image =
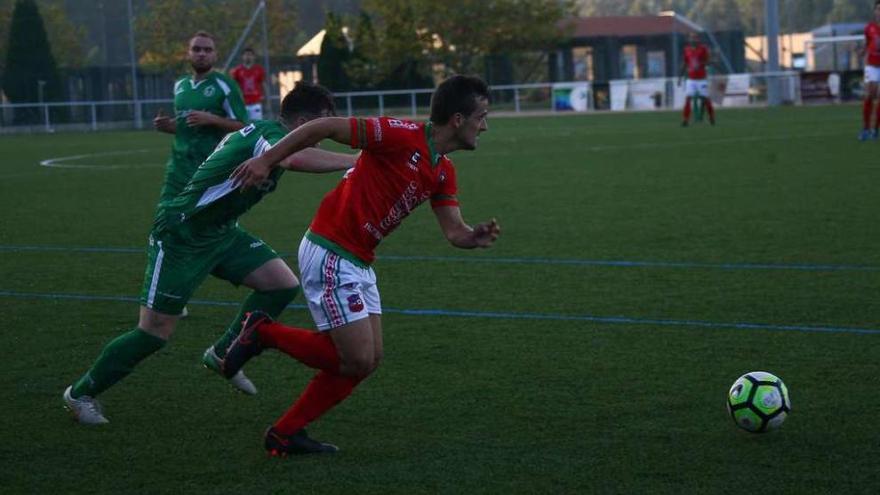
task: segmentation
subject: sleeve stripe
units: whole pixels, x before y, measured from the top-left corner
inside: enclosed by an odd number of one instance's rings
[[[263,154],[268,151],[272,147],[268,141],[265,138],[261,136],[254,146],[253,157],[257,157]]]
[[[233,110],[228,100],[229,99],[225,99],[223,105],[223,107],[227,114],[228,118],[234,120],[238,120],[238,119]]]
[[[230,94],[231,90],[230,86],[223,80],[217,77],[216,81],[217,83],[221,88],[224,93],[224,94],[228,96]]]
[[[365,119],[358,119],[357,124],[358,122],[358,133],[359,147],[363,149],[367,147],[367,127]]]

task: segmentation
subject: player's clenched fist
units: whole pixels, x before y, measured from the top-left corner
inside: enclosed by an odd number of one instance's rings
[[[497,222],[497,220],[493,218],[489,222],[477,224],[473,229],[474,240],[476,245],[480,247],[488,247],[492,245],[501,233],[501,229]]]

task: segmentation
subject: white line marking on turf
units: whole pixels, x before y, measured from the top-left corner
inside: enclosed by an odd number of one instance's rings
[[[68,163],[69,162],[90,158],[110,156],[125,156],[150,152],[157,151],[156,147],[155,148],[141,149],[114,151],[74,155],[50,158],[40,161],[39,165],[43,167],[56,168],[81,169],[121,169],[162,166],[162,163],[111,164],[104,165],[84,163],[86,164]]]

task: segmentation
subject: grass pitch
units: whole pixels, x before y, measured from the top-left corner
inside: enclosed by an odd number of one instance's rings
[[[678,128],[678,116],[669,113],[494,119],[475,153],[455,153],[464,216],[473,223],[497,216],[504,232],[494,249],[479,252],[455,250],[446,244],[425,205],[380,247],[376,268],[383,297],[386,362],[353,396],[309,429],[314,436],[340,444],[340,455],[282,460],[264,457],[261,433],[301,390],[312,372],[284,355],[268,353],[247,366],[261,393],[255,397],[242,396],[200,365],[201,352],[224,328],[247,292],[212,279],[198,292],[170,345],[101,397],[112,424],[88,429],[73,423],[61,408],[61,391],[89,366],[105,342],[135,325],[145,257],[143,252],[169,144],[167,136],[149,132],[23,136],[1,138],[0,307],[4,316],[2,396],[8,399],[0,426],[0,477],[4,493],[744,493],[877,493],[880,487],[876,417],[880,368],[880,228],[877,223],[880,143],[856,143],[858,111],[854,106],[720,111],[718,127]],[[318,203],[339,177],[286,174],[278,190],[247,215],[241,223],[281,252],[292,254]],[[794,411],[780,431],[756,436],[737,430],[724,409],[726,390],[739,375],[752,370],[769,370],[784,379],[791,392]],[[284,322],[311,326],[307,312],[300,305],[285,312]]]

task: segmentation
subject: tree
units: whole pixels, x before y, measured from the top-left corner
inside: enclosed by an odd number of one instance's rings
[[[15,5],[10,24],[5,67],[2,82],[4,93],[14,103],[39,102],[41,90],[39,81],[44,81],[42,88],[42,100],[47,101],[59,100],[63,96],[61,82],[38,7],[34,0],[18,0]],[[22,117],[17,111],[17,120],[29,117]]]
[[[379,69],[373,56],[379,49],[377,34],[371,18],[365,12],[361,12],[354,27],[349,32],[353,46],[349,59],[343,67],[351,82],[351,86],[360,90],[373,89],[380,83]]]
[[[692,9],[690,15],[692,19],[701,24],[705,28],[713,31],[730,30],[740,30],[744,29],[743,18],[739,5],[735,0],[697,0]]]
[[[332,13],[328,13],[326,18],[325,33],[320,50],[320,55],[317,63],[318,77],[321,84],[333,91],[339,92],[349,90],[350,85],[345,66],[350,57],[349,42],[341,19]]]
[[[871,9],[865,7],[865,2],[849,0],[834,0],[831,10],[828,15],[827,19],[829,23],[838,22],[845,22],[860,18],[865,19],[871,19],[870,13]]]
[[[87,58],[87,52],[85,48],[85,28],[74,24],[68,16],[63,6],[57,2],[52,2],[45,0],[38,3],[40,8],[53,55],[59,67],[64,68],[79,68],[85,65]]]
[[[85,37],[85,28],[74,24],[69,18],[62,5],[48,0],[42,0],[37,3],[54,57],[60,67],[82,67],[86,62]],[[7,53],[10,25],[15,4],[15,0],[0,0],[0,73],[4,72]]]
[[[743,29],[747,35],[764,34],[765,0],[635,0],[627,2],[621,2],[617,0],[580,0],[579,15],[586,16],[632,15],[652,15],[665,10],[671,10],[698,21],[706,27],[713,30],[736,29]],[[796,32],[809,31],[829,22],[863,22],[870,18],[873,4],[870,0],[779,0],[781,29],[788,32]]]
[[[197,31],[204,30],[214,35],[219,56],[219,63],[223,63],[244,30],[259,2],[255,0],[247,2],[236,0],[213,0],[209,2],[194,0],[151,0],[143,10],[135,13],[138,61],[145,70],[182,72],[188,67],[185,57],[187,40]],[[267,0],[266,5],[270,56],[289,57],[293,55],[300,37],[296,33],[296,0]],[[259,20],[245,43],[260,52],[258,43],[262,38]]]
[[[560,21],[574,13],[574,2],[569,0],[448,0],[440,9],[434,0],[364,0],[364,10],[371,13],[378,47],[377,52],[372,55],[380,74],[386,79],[406,75],[408,79],[422,79],[439,70],[445,73],[470,73],[483,66],[485,58],[523,50],[537,50],[554,47],[566,34],[559,29]]]
[[[354,51],[350,60],[346,63],[345,68],[359,88],[400,89],[404,88],[427,87],[432,85],[430,62],[426,56],[426,46],[430,45],[429,37],[416,16],[416,3],[403,0],[394,0],[365,5],[365,9],[371,9],[372,15],[362,12],[357,21],[350,20],[354,28],[350,32],[354,45]]]

